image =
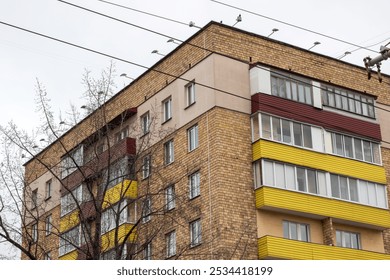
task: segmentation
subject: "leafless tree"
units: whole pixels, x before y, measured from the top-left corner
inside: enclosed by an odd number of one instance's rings
[[[3,140],[2,153],[3,160],[0,170],[0,242],[7,242],[17,248],[25,259],[42,259],[57,258],[57,252],[62,257],[77,251],[76,258],[87,259],[136,259],[165,256],[166,247],[165,234],[173,225],[188,228],[189,217],[186,213],[202,213],[198,205],[189,211],[181,211],[188,199],[187,191],[178,192],[168,188],[178,183],[187,184],[187,175],[177,178],[167,178],[162,170],[165,163],[164,142],[175,131],[161,130],[154,122],[155,116],[160,113],[157,109],[149,115],[147,122],[140,124],[139,120],[134,120],[135,111],[130,108],[113,117],[108,102],[114,93],[114,68],[111,64],[98,79],[94,79],[89,71],[84,75],[83,80],[86,87],[85,97],[87,114],[83,120],[78,119],[82,114],[71,105],[70,113],[58,120],[51,108],[47,92],[41,83],[37,81],[37,98],[38,110],[42,116],[42,124],[32,133],[25,132],[12,123],[5,127],[0,127]],[[176,249],[175,257],[179,258],[190,254],[188,249],[194,244],[187,243]],[[160,241],[153,251],[147,246],[158,237]],[[26,170],[22,169],[22,161],[27,159]],[[86,123],[88,130],[76,129]],[[214,256],[206,255],[197,258],[211,258]],[[66,131],[67,126],[72,127],[76,123],[76,127]],[[157,138],[161,140],[152,144],[152,140]],[[38,181],[46,186],[36,186]],[[146,134],[141,136],[143,130],[148,130]],[[203,244],[213,240],[202,240]]]

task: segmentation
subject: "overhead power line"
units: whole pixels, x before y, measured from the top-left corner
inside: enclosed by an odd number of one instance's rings
[[[112,16],[83,7],[63,0],[57,0],[60,2],[74,7],[94,14],[125,24],[131,26],[135,28],[138,28],[144,31],[150,32],[157,35],[167,38],[172,39],[178,42],[184,42],[184,40],[178,39],[166,34],[152,30],[136,24],[123,20],[117,18]],[[213,51],[210,50],[204,47],[194,44],[188,42],[187,44],[194,47],[217,54],[226,55],[213,50]],[[269,49],[276,49],[276,48],[269,45],[262,44],[256,43],[256,44]],[[310,60],[316,63],[323,63],[323,62],[314,58],[310,58]],[[302,55],[296,54],[297,57],[301,57],[302,58],[307,59],[307,57]],[[364,75],[366,74],[353,70],[356,73],[360,75]],[[340,68],[340,65],[336,66]],[[305,67],[306,70],[309,67]],[[347,70],[351,71],[351,69]]]
[[[107,57],[116,60],[136,66],[147,70],[152,71],[171,77],[175,79],[179,79],[188,82],[194,82],[195,84],[205,88],[217,91],[221,93],[225,94],[241,99],[251,102],[256,102],[249,98],[242,96],[236,94],[225,90],[219,89],[209,85],[204,84],[188,79],[172,74],[166,72],[158,69],[149,67],[124,59],[89,48],[79,45],[60,39],[50,36],[34,31],[11,24],[1,21],[0,20],[0,24],[26,32],[34,35],[48,39],[77,48]],[[257,65],[256,67],[260,68],[267,71],[271,72],[271,70]],[[389,112],[389,110],[375,106],[376,108],[384,110]],[[293,80],[293,78],[279,74],[280,75],[288,78]],[[339,128],[343,131],[346,129],[336,126],[334,127]],[[390,142],[382,141],[383,142],[390,144]],[[313,86],[312,84],[307,83],[308,85]],[[281,109],[279,107],[273,106],[276,108]],[[310,117],[306,116],[307,118],[311,119]],[[282,109],[283,111],[287,110]],[[322,89],[321,87],[318,88]]]
[[[293,24],[280,20],[264,15],[251,11],[235,6],[219,1],[215,0],[209,0],[211,1],[221,5],[235,9],[244,12],[257,16],[273,21],[292,27],[298,29],[311,33],[330,39],[346,44],[373,52],[378,53],[378,52],[357,44],[349,42],[345,40],[341,39],[312,30]]]
[[[136,12],[143,14],[161,19],[179,24],[187,26],[189,26],[189,23],[187,23],[162,16],[148,12],[122,5],[108,1],[102,0],[96,0],[100,2],[101,2],[118,7]],[[193,25],[193,27],[200,29],[200,27]]]

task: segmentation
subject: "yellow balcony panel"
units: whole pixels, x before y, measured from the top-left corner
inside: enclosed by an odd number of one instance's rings
[[[74,250],[64,255],[59,257],[59,260],[77,260],[78,256],[78,254],[77,250]]]
[[[64,232],[76,226],[80,222],[79,219],[79,212],[80,211],[76,210],[60,218],[60,232]]]
[[[253,151],[253,162],[261,158],[266,158],[312,168],[326,171],[342,175],[349,176],[383,184],[386,184],[386,180],[385,169],[381,166],[376,165],[328,154],[308,150],[266,140],[260,140],[252,145]]]
[[[378,229],[390,228],[390,213],[388,209],[383,209],[359,204],[340,200],[303,193],[270,187],[261,187],[255,191],[256,199],[256,207],[259,209],[277,209],[280,211],[291,211],[295,213],[301,213],[318,216],[319,218],[326,217],[330,217],[344,221],[356,223]]]
[[[107,190],[104,197],[103,208],[104,209],[116,203],[122,199],[125,198],[135,199],[137,196],[137,185],[138,187],[137,181],[133,180],[127,180],[127,179],[122,182]]]
[[[305,260],[390,260],[390,254],[387,254],[369,251],[346,248],[313,243],[286,239],[284,238],[269,236],[264,236],[258,239],[258,249],[259,259],[282,259]]]
[[[134,225],[126,223],[119,226],[117,230],[115,229],[112,230],[102,235],[101,240],[102,251],[107,251],[115,247],[115,237],[117,231],[117,244],[121,244],[124,242],[132,242],[136,239],[136,234],[135,229],[133,229]],[[126,236],[130,233],[130,236],[125,240]],[[131,233],[129,232],[132,231]]]

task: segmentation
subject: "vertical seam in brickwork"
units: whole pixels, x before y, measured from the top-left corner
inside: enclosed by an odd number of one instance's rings
[[[206,115],[206,125],[207,145],[207,150],[208,170],[208,181],[209,201],[209,214],[210,232],[212,228],[212,207],[211,188],[211,176],[210,157],[210,148],[209,129],[209,112],[207,112]],[[211,236],[210,247],[210,255],[213,256],[213,239]]]

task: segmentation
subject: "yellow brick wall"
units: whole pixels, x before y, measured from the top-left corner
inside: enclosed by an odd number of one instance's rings
[[[184,194],[183,201],[191,211],[176,214],[172,213],[172,217],[183,217],[185,222],[177,234],[178,243],[189,244],[188,221],[201,217],[203,230],[208,239],[204,240],[205,245],[185,251],[195,252],[199,258],[239,258],[246,252],[245,258],[257,258],[255,237],[256,225],[250,223],[256,221],[251,172],[251,149],[249,117],[232,111],[215,109],[204,115],[198,121],[200,125],[200,147],[189,155],[185,152],[175,154],[175,164],[164,168],[164,176],[154,175],[155,183],[167,184],[173,182],[180,184],[179,194]],[[227,56],[250,63],[260,62],[346,87],[378,96],[378,101],[390,105],[390,97],[388,90],[389,76],[384,77],[382,85],[374,79],[368,80],[364,69],[286,45],[215,23],[212,23],[187,41]],[[164,74],[151,70],[147,72],[109,101],[106,105],[109,120],[126,109],[139,106],[146,99],[157,93],[169,83],[208,56],[211,52],[189,45],[180,46],[172,55],[166,57],[156,65],[155,69],[169,74]],[[98,128],[96,124],[96,114],[92,114],[66,134],[58,141],[39,154],[37,159],[29,161],[26,165],[26,182],[32,182],[45,172],[47,167],[51,168],[57,164],[64,151],[63,146],[70,149]],[[189,202],[184,200],[188,173],[198,168],[201,170],[202,197]],[[175,132],[175,152],[186,145],[186,130],[192,123]],[[159,240],[160,244],[155,246],[159,249],[153,252],[162,259],[165,248],[163,244],[164,234],[175,227],[168,223],[160,230]],[[384,156],[385,168],[389,170],[388,160]],[[237,250],[232,249],[237,244],[237,240],[241,240]],[[148,225],[143,230],[148,233]],[[243,247],[250,251],[243,252]],[[221,238],[225,242],[218,242]],[[210,150],[210,156],[206,155]],[[179,245],[185,249],[185,245]]]

